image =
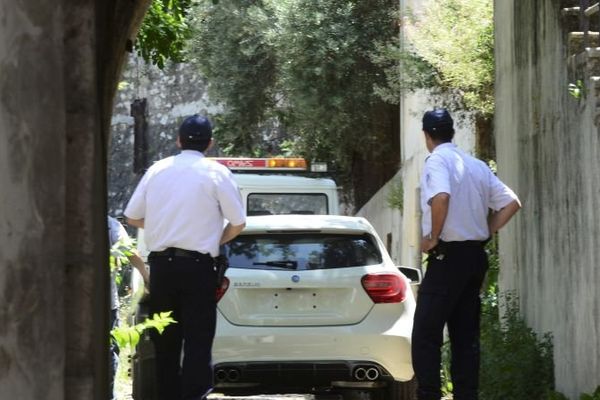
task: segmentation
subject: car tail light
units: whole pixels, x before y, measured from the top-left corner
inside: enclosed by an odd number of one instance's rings
[[[220,287],[217,288],[216,293],[216,302],[218,303],[223,296],[227,290],[229,286],[230,281],[229,280],[227,277],[224,277]]]
[[[393,274],[369,274],[362,277],[362,283],[363,287],[374,303],[398,303],[405,300],[407,287],[405,280],[401,276]]]

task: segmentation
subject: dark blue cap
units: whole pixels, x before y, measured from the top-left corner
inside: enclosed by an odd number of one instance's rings
[[[186,118],[181,125],[179,129],[179,136],[185,141],[195,141],[199,142],[202,141],[206,141],[212,138],[212,127],[210,121],[205,117],[196,114]]]
[[[453,128],[453,120],[448,111],[444,108],[437,108],[430,111],[425,112],[422,122],[422,130],[429,132],[434,131],[438,128]]]

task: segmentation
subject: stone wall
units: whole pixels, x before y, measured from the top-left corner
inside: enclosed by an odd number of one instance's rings
[[[593,123],[596,99],[593,89],[580,99],[569,96],[568,83],[581,79],[588,83],[586,70],[573,66],[573,60],[568,59],[559,1],[549,0],[524,1],[520,0],[495,1],[496,37],[496,133],[499,176],[516,191],[523,203],[523,209],[500,235],[501,270],[500,283],[502,290],[515,290],[520,298],[522,310],[529,324],[539,333],[550,332],[554,335],[554,358],[557,389],[574,399],[582,392],[591,392],[600,382],[600,296],[597,289],[600,277],[597,261],[600,257],[600,163],[598,127]]]
[[[131,104],[137,99],[147,99],[147,166],[160,159],[177,153],[175,142],[178,128],[184,117],[197,113],[210,116],[219,110],[207,97],[205,82],[193,67],[187,64],[170,64],[162,71],[155,67],[147,64],[133,54],[123,74],[115,102],[111,125],[111,143],[109,149],[108,178],[108,205],[110,215],[121,216],[130,197],[143,171],[136,173],[134,169],[134,119],[131,115]]]

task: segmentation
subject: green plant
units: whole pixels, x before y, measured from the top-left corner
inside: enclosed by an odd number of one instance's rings
[[[446,341],[443,345],[441,355],[442,359],[441,368],[441,380],[442,384],[441,389],[443,395],[447,396],[451,394],[453,390],[453,384],[451,378],[450,369],[451,351],[450,346],[450,342]]]
[[[110,331],[111,336],[118,344],[120,348],[129,347],[134,348],[139,341],[140,335],[144,330],[152,328],[157,329],[159,333],[162,333],[165,327],[176,322],[171,316],[171,311],[153,314],[152,318],[148,318],[141,323],[133,326],[125,325],[118,326]],[[130,264],[129,257],[134,253],[136,246],[136,241],[128,237],[118,240],[110,249],[109,262],[111,273],[115,275],[115,279],[118,286],[120,284],[122,267],[126,265]]]
[[[167,61],[180,62],[184,61],[186,41],[190,38],[191,30],[189,25],[188,16],[193,5],[193,0],[153,0],[144,19],[137,38],[136,48],[139,55],[147,62],[157,65],[160,69],[164,68]]]
[[[134,348],[137,344],[143,331],[154,328],[161,334],[168,325],[175,323],[177,323],[171,316],[171,311],[166,312],[156,313],[151,317],[141,323],[131,326],[127,325],[119,326],[111,330],[111,336],[118,344],[120,348],[131,347],[129,348]]]
[[[495,292],[492,297],[485,301],[482,315],[480,396],[482,400],[492,400],[509,399],[514,400],[547,399],[554,388],[552,336],[547,333],[540,336],[527,326],[519,311],[518,299],[513,293],[507,292],[498,297]],[[499,304],[501,304],[502,312],[499,317]]]
[[[376,49],[375,61],[386,69],[386,86],[377,88],[377,93],[386,101],[397,103],[401,91],[422,88],[432,89],[437,92],[449,94],[450,102],[458,101],[460,107],[487,118],[493,114],[494,106],[494,45],[493,0],[438,0],[429,2],[419,12],[418,17],[409,10],[400,17],[406,33],[405,40],[393,39],[378,45]]]
[[[385,102],[375,94],[375,88],[385,86],[386,78],[384,67],[375,63],[371,57],[377,44],[386,42],[398,36],[398,28],[394,14],[398,2],[394,0],[244,0],[222,0],[215,4],[210,0],[202,0],[199,4],[190,54],[202,54],[194,61],[209,83],[209,95],[223,105],[223,111],[215,117],[215,134],[223,148],[233,155],[293,153],[311,159],[333,161],[338,167],[336,178],[351,196],[360,197],[363,202],[396,172],[399,152],[395,143],[398,139],[397,108]],[[398,63],[392,60],[385,66],[389,68]]]
[[[403,202],[404,198],[403,185],[401,181],[392,183],[386,200],[387,200],[388,207],[402,211],[403,209]]]
[[[568,90],[570,95],[577,99],[579,99],[583,97],[585,97],[585,88],[582,80],[578,80],[574,83],[570,83],[568,86]]]
[[[590,394],[581,394],[580,399],[581,400],[600,400],[600,386],[598,386],[594,392]]]
[[[121,267],[130,263],[129,258],[132,254],[133,256],[136,246],[136,240],[128,237],[119,240],[111,246],[110,250],[109,259],[109,264],[111,271],[117,270]]]
[[[529,328],[520,314],[518,299],[512,292],[499,293],[498,284],[499,262],[497,236],[494,236],[486,245],[489,264],[487,276],[482,289],[480,399],[485,400],[567,400],[562,394],[554,391],[553,358],[552,336],[548,334],[539,335]],[[442,349],[442,391],[447,395],[452,389],[452,383],[449,371],[450,367],[449,346],[447,342]]]
[[[546,398],[544,399],[549,400],[569,400],[564,394],[554,391],[550,390],[552,391],[549,391]]]

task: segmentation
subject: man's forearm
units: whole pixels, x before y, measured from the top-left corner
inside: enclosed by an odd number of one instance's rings
[[[437,239],[440,237],[448,212],[450,195],[446,193],[439,193],[433,197],[430,204],[431,210],[432,220],[431,239]]]
[[[219,244],[223,244],[228,242],[234,238],[244,229],[245,225],[245,223],[244,223],[240,225],[231,225],[229,222],[223,231],[222,236]]]
[[[521,207],[519,200],[514,200],[506,206],[497,212],[492,213],[488,219],[488,223],[490,235],[494,234],[506,224],[512,217]]]
[[[145,283],[148,284],[149,280],[149,273],[143,260],[137,253],[135,253],[128,257],[133,267],[134,267],[139,271],[143,278]]]
[[[144,227],[144,219],[135,219],[127,218],[127,223],[128,225],[143,229]]]

